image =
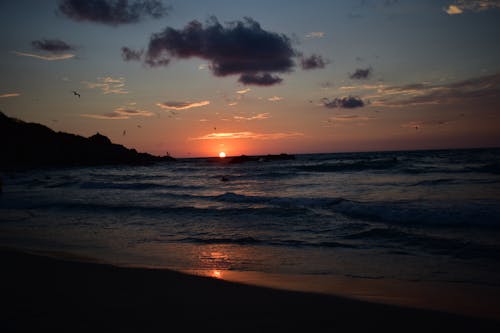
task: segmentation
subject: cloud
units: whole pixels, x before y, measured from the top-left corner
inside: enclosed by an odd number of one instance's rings
[[[43,60],[49,61],[53,61],[69,59],[75,57],[75,54],[62,54],[42,55],[29,53],[14,51],[11,52],[19,56],[30,57]]]
[[[184,110],[199,107],[205,106],[210,104],[210,101],[206,100],[205,101],[195,102],[180,102],[172,101],[160,103],[155,104],[161,108],[171,110]]]
[[[36,50],[46,51],[48,52],[55,53],[59,53],[73,50],[76,49],[72,46],[63,41],[56,39],[48,40],[50,39],[45,39],[41,40],[36,40],[32,41],[32,47]]]
[[[295,66],[293,58],[299,54],[293,49],[291,39],[285,35],[267,31],[262,28],[259,23],[250,18],[246,18],[242,21],[236,21],[228,23],[224,26],[220,24],[216,18],[212,17],[209,21],[203,24],[195,20],[187,24],[184,28],[179,30],[169,27],[158,33],[153,34],[150,39],[145,58],[145,63],[151,67],[168,65],[173,58],[182,59],[197,57],[208,61],[210,69],[215,76],[222,77],[230,75],[240,75],[239,82],[244,84],[269,85],[280,83],[282,79],[270,73],[283,73],[290,72]]]
[[[240,94],[245,94],[251,91],[251,90],[250,88],[246,88],[246,89],[236,91],[236,93],[242,95]]]
[[[144,52],[143,50],[134,50],[127,47],[122,47],[121,50],[122,59],[125,61],[140,61],[142,56]]]
[[[280,101],[284,99],[285,98],[277,96],[273,96],[267,99],[269,100],[267,101],[276,102]]]
[[[283,133],[256,133],[247,131],[245,132],[239,132],[217,133],[211,133],[200,137],[194,138],[190,138],[190,140],[218,140],[225,139],[223,140],[232,139],[245,139],[268,140],[274,140],[290,138],[295,137],[300,137],[305,134],[299,132]]]
[[[102,114],[103,115],[95,114],[80,114],[81,117],[96,119],[105,119],[114,120],[129,119],[129,117],[124,115],[116,114],[118,113],[110,112],[112,113]]]
[[[330,121],[343,122],[348,122],[363,121],[367,121],[375,119],[376,118],[363,116],[353,115],[337,115],[339,116],[330,117],[329,119]]]
[[[20,93],[6,93],[4,94],[0,94],[0,98],[5,98],[16,97],[20,96]]]
[[[171,7],[165,7],[160,0],[138,0],[134,1],[122,0],[63,0],[59,2],[58,11],[69,18],[76,21],[86,21],[116,26],[122,24],[134,23],[138,22],[147,16],[157,19],[167,15]]]
[[[447,6],[444,10],[447,14],[452,15],[456,15],[461,14],[466,11],[477,12],[493,9],[500,9],[500,0],[457,0],[451,4]]]
[[[241,75],[238,81],[246,85],[269,86],[280,83],[283,81],[280,77],[266,73],[259,74],[257,73],[244,73],[246,74],[241,74]]]
[[[104,94],[128,94],[128,91],[125,90],[125,79],[122,77],[116,79],[111,77],[98,77],[98,82],[94,83],[92,82],[82,81],[82,83],[86,85],[88,89],[101,89]]]
[[[371,104],[375,106],[381,106],[396,107],[437,104],[461,104],[468,102],[480,103],[488,99],[500,100],[500,73],[489,75],[451,83],[443,84],[418,83],[399,86],[383,87],[379,88],[376,95],[370,97],[375,99]]]
[[[325,32],[311,32],[307,34],[304,36],[307,38],[323,38],[325,36]]]
[[[112,112],[104,114],[81,114],[80,116],[88,118],[99,119],[110,119],[115,120],[128,119],[134,117],[150,117],[156,114],[152,112],[133,108],[119,107]]]
[[[463,12],[463,10],[455,5],[449,5],[445,10],[446,13],[450,15],[462,14]]]
[[[322,56],[313,54],[309,57],[302,58],[301,61],[301,65],[302,69],[307,70],[322,68],[324,68],[328,62],[323,59]]]
[[[155,115],[155,113],[149,111],[137,109],[120,107],[120,108],[115,109],[114,112],[120,115],[122,115],[130,117],[141,116],[146,117],[150,117]]]
[[[327,98],[323,98],[323,105],[328,108],[345,108],[349,109],[361,107],[365,106],[365,105],[364,101],[360,98],[356,96],[349,96],[347,97],[335,98],[331,100]]]
[[[350,78],[353,79],[367,79],[371,76],[372,72],[372,68],[370,66],[369,68],[363,69],[356,69],[356,71],[350,75]]]
[[[236,120],[243,120],[247,121],[258,120],[262,120],[270,118],[270,114],[268,113],[261,113],[254,116],[248,117],[236,116],[232,117]]]

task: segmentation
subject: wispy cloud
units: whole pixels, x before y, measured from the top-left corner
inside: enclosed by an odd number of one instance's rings
[[[67,43],[61,40],[57,39],[44,39],[42,40],[38,40],[32,41],[32,47],[36,50],[44,51],[54,53],[59,53],[74,50],[75,48]]]
[[[80,114],[81,117],[96,119],[108,120],[112,120],[129,119],[129,117],[124,115],[116,114],[118,113],[110,112],[112,113],[102,114]]]
[[[125,79],[122,77],[118,78],[106,77],[100,77],[96,79],[99,82],[94,82],[82,81],[83,84],[87,86],[87,88],[92,89],[99,89],[105,94],[128,94],[129,92],[125,90]]]
[[[329,118],[330,121],[339,122],[354,122],[367,121],[375,119],[374,117],[361,116],[357,115],[337,115],[339,116],[334,116]]]
[[[254,116],[247,117],[241,116],[234,116],[233,118],[236,120],[243,120],[247,121],[256,120],[262,120],[267,119],[271,117],[269,113],[261,113]]]
[[[54,54],[44,55],[28,53],[24,52],[13,51],[11,52],[19,56],[30,57],[43,60],[50,61],[54,61],[61,60],[70,59],[75,57],[75,54],[68,54],[70,53],[64,54]]]
[[[444,8],[445,12],[450,15],[456,15],[464,13],[465,11],[478,12],[493,9],[500,9],[500,0],[455,0],[453,3]]]
[[[4,98],[17,97],[21,95],[20,93],[6,93],[4,94],[0,94],[0,98]]]
[[[109,113],[103,114],[81,114],[82,117],[97,119],[106,119],[113,120],[128,119],[134,117],[150,117],[156,114],[152,112],[148,111],[134,108],[126,107],[118,107],[113,111]]]
[[[322,32],[319,31],[315,32],[311,32],[305,35],[306,38],[323,38],[325,36],[325,32]]]
[[[267,101],[276,102],[280,101],[284,99],[285,98],[277,96],[273,96],[267,99],[269,100]]]
[[[202,107],[210,104],[210,101],[206,100],[202,101],[196,102],[184,102],[170,101],[161,103],[157,103],[156,105],[161,108],[171,110],[184,110],[198,107]]]
[[[245,88],[247,89],[244,89],[236,91],[237,94],[245,94],[251,91],[251,89],[249,88]]]
[[[487,99],[495,99],[500,105],[500,73],[489,75],[451,83],[443,84],[418,83],[399,86],[382,87],[371,97],[373,106],[399,107],[432,104],[461,104],[467,101],[475,101],[480,102]]]
[[[279,133],[257,133],[249,131],[239,132],[217,133],[211,133],[200,137],[194,138],[190,138],[190,140],[211,140],[244,139],[267,140],[274,140],[291,138],[304,136],[304,134],[299,132]]]

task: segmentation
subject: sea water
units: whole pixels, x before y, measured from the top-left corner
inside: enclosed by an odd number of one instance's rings
[[[294,160],[255,161],[238,164],[227,163],[228,159],[186,159],[147,166],[109,166],[35,170],[3,174],[3,192],[0,196],[0,245],[35,251],[73,254],[119,265],[161,267],[193,272],[240,272],[274,274],[273,276],[317,276],[410,281],[435,281],[493,286],[500,286],[500,149],[413,151],[296,155]]]

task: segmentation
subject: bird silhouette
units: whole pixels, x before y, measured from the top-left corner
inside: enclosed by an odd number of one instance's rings
[[[76,97],[77,95],[79,99],[81,96],[77,91],[72,91],[72,92]]]

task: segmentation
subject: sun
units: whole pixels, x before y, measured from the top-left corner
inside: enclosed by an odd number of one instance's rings
[[[226,153],[224,152],[220,152],[219,155],[220,158],[225,158],[226,157]]]

